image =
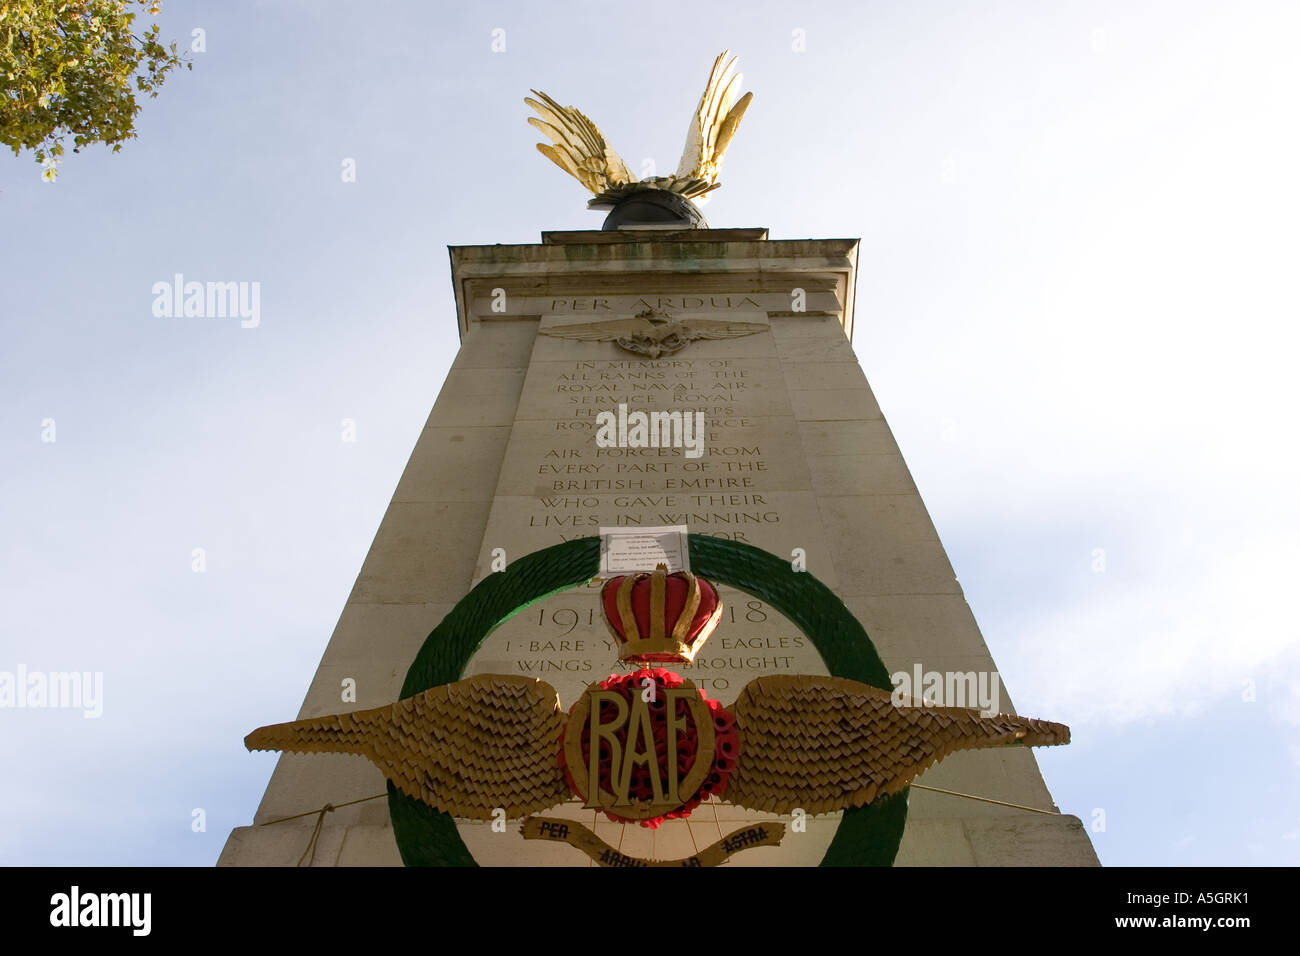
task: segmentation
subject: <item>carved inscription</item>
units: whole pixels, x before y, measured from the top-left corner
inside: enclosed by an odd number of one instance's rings
[[[779,552],[786,538],[801,534],[788,509],[799,459],[791,410],[779,361],[771,357],[685,356],[583,359],[584,346],[574,345],[575,359],[532,363],[529,369],[505,470],[513,499],[528,502],[525,512],[511,514],[532,549],[598,533],[600,526],[631,527],[685,525],[694,533],[722,537]],[[501,627],[476,658],[483,666],[548,680],[567,703],[612,669],[618,652],[604,625],[594,585],[545,600]],[[724,612],[720,631],[692,664],[677,668],[720,700],[737,694],[747,679],[765,673],[824,672],[824,665],[806,637],[769,606],[747,594],[723,587]],[[699,412],[704,419],[703,456],[691,457],[678,447],[603,447],[596,442],[598,414],[620,406],[652,412]],[[576,312],[574,300],[556,302]]]

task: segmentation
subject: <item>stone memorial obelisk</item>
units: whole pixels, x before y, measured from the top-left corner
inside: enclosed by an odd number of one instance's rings
[[[609,528],[685,526],[692,534],[748,544],[775,555],[826,585],[860,623],[890,674],[939,675],[939,684],[912,688],[914,697],[965,690],[970,699],[935,703],[980,708],[991,693],[999,712],[1015,712],[927,512],[851,346],[858,242],[850,239],[772,240],[763,228],[709,228],[692,200],[716,186],[720,161],[749,99],[725,54],[714,66],[677,175],[637,184],[587,117],[538,93],[535,124],[554,144],[538,147],[597,194],[591,206],[611,210],[602,230],[543,233],[539,244],[452,247],[451,261],[461,348],[398,485],[299,713],[299,719],[374,708],[399,700],[406,674],[431,633],[480,582],[528,554]],[[911,788],[896,865],[1096,865],[1097,859],[1079,818],[1058,813],[1029,748],[954,752],[914,782],[981,799]],[[402,865],[387,798],[384,774],[361,755],[283,754],[252,824],[231,833],[220,865]],[[554,594],[521,610],[486,636],[459,676],[513,675],[547,681],[566,710],[590,684],[616,672],[617,654],[593,583]],[[679,672],[726,705],[756,676],[831,673],[812,639],[768,601],[722,584],[723,615],[709,643]],[[655,829],[609,820],[574,797],[548,815],[580,823],[626,857],[659,860],[688,857],[752,820],[794,820],[711,800]],[[457,820],[454,826],[473,860],[484,865],[594,865],[572,845],[522,837],[518,821]],[[815,865],[825,858],[844,816],[836,812],[810,815],[777,846],[752,846],[726,865]],[[704,426],[675,442],[597,441],[602,413],[679,412]]]

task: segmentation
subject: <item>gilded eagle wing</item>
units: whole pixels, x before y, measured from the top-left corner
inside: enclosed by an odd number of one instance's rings
[[[609,146],[600,130],[589,118],[575,108],[561,106],[547,94],[531,90],[541,101],[525,96],[525,103],[532,107],[541,117],[528,117],[528,122],[547,136],[553,145],[537,144],[538,150],[575,178],[594,194],[599,196],[609,188],[635,182],[619,154]]]
[[[741,737],[741,753],[722,799],[730,803],[765,812],[788,813],[799,807],[810,813],[824,813],[867,804],[880,797],[896,793],[938,760],[960,750],[1021,744],[1033,747],[1069,743],[1069,728],[1061,724],[1013,715],[982,717],[978,711],[952,707],[896,707],[887,691],[843,678],[783,675],[759,677],[748,684],[731,708]]]
[[[752,92],[736,99],[743,77],[735,71],[737,59],[728,50],[719,55],[712,68],[706,88],[691,119],[685,146],[676,176],[680,180],[701,179],[707,186],[701,193],[717,187],[722,159],[744,113],[752,99]]]
[[[621,319],[613,319],[596,322],[553,326],[540,331],[539,334],[560,338],[600,342],[613,341],[639,333],[645,333],[654,328],[654,324],[643,318],[633,317]]]
[[[708,339],[727,339],[741,337],[766,331],[770,328],[767,324],[724,320],[687,319],[682,322],[686,334],[691,340]]]
[[[461,818],[489,820],[495,808],[504,808],[509,819],[541,811],[569,799],[570,793],[557,759],[564,719],[555,689],[541,680],[515,676],[481,675],[437,687],[382,707],[261,727],[244,738],[247,749],[310,753],[340,753],[366,756],[400,791],[437,809]]]

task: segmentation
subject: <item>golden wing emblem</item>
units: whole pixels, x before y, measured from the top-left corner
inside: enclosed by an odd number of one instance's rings
[[[726,802],[756,810],[784,814],[802,807],[807,813],[824,813],[867,804],[899,790],[946,755],[962,750],[1013,745],[1044,746],[1069,743],[1069,728],[1062,724],[1012,715],[982,716],[978,711],[952,707],[898,707],[886,691],[843,678],[781,675],[756,678],[748,684],[731,707],[741,738],[741,754],[724,796]]]
[[[401,792],[456,817],[489,821],[495,808],[504,808],[508,819],[542,811],[570,799],[571,794],[557,759],[565,718],[555,689],[545,682],[527,677],[483,675],[440,686],[382,707],[261,727],[244,738],[247,749],[311,753],[344,753],[367,757]]]
[[[528,122],[551,139],[553,145],[537,144],[538,150],[571,175],[595,195],[600,195],[613,187],[635,182],[618,153],[609,146],[599,128],[587,117],[575,108],[561,106],[547,94],[532,90],[541,102],[525,96],[525,102],[537,112],[540,117],[528,117]]]
[[[725,153],[752,98],[753,93],[746,93],[736,100],[744,76],[736,71],[737,59],[727,49],[715,59],[706,87],[690,123],[685,146],[676,175],[677,180],[702,180],[708,185],[701,193],[717,188],[721,165]]]

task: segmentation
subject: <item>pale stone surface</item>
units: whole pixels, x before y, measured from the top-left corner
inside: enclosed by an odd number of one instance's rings
[[[894,866],[974,866],[976,861],[961,819],[917,819],[910,812]]]
[[[256,824],[317,811],[328,803],[337,806],[377,795],[385,792],[385,782],[381,773],[368,761],[358,756],[338,754],[284,754],[277,763],[275,772],[254,818]],[[338,826],[361,822],[362,804],[353,804],[330,813],[331,822]],[[339,711],[358,708],[338,707]]]
[[[299,865],[332,866],[337,864],[344,837],[345,827],[323,827],[316,843],[314,857],[310,850],[315,820],[310,820],[307,825],[294,825],[298,822],[261,827],[241,827],[233,831],[218,860],[218,866],[295,866]]]
[[[922,785],[1014,804],[1036,810],[1054,810],[1054,806],[1042,779],[1032,752],[1021,748],[999,748],[981,751],[967,751],[951,755],[924,773],[916,782]],[[923,818],[933,816],[1024,817],[1026,811],[925,790],[913,790],[909,799],[909,817]]]
[[[233,832],[218,861],[219,866],[275,865],[285,866],[401,866],[401,860],[391,827],[385,823],[370,825],[325,825],[321,829],[312,854],[311,843],[316,820],[309,817],[305,825],[301,821],[267,826],[239,828]],[[326,819],[334,821],[335,815],[329,814]]]
[[[508,559],[611,525],[687,523],[693,532],[726,535],[784,556],[801,547],[811,572],[835,590],[868,630],[887,668],[990,673],[996,670],[917,490],[850,345],[857,246],[854,240],[767,241],[763,230],[688,230],[633,236],[589,232],[547,233],[541,245],[461,247],[451,249],[462,346],[414,449],[299,713],[300,717],[375,706],[394,700],[412,658],[430,631],[489,569],[493,548],[504,548]],[[1091,845],[1077,818],[1045,815],[914,789],[898,865],[1096,864]],[[585,684],[612,672],[615,653],[595,606],[594,586],[554,595],[496,629],[465,672],[535,674],[555,686],[566,706]],[[729,613],[695,667],[681,672],[727,703],[758,672],[826,673],[814,648],[786,646],[802,635],[763,603],[747,622],[729,615],[752,612],[747,594],[723,588]],[[385,792],[383,776],[361,757],[287,754],[278,763],[255,819],[261,823]],[[665,309],[677,319],[707,318],[767,324],[766,331],[728,340],[698,341],[657,361],[628,353],[611,342],[579,342],[537,334],[540,330],[632,316],[646,308]],[[572,800],[549,814],[582,822],[623,853],[656,858],[682,857],[757,819],[781,819],[710,801],[690,818],[654,830],[613,824]],[[594,445],[595,414],[621,402],[643,410],[701,409],[706,414],[708,452],[696,462],[681,454],[602,454]],[[954,754],[922,776],[918,783],[1048,810],[1054,807],[1031,750],[1015,748]],[[316,865],[399,865],[383,798],[328,813],[317,848]],[[221,865],[295,865],[308,843],[315,818],[235,829],[220,859]],[[459,826],[466,845],[480,861],[512,865],[593,865],[574,848],[519,838],[514,820],[503,834],[480,822]],[[815,864],[834,837],[840,814],[809,819],[807,833],[789,833],[782,847],[745,850],[727,865]],[[342,679],[356,680],[357,701],[340,701]],[[1013,710],[1006,688],[998,683],[1001,710]]]
[[[855,496],[821,496],[817,499],[832,551],[832,556],[843,577],[841,594],[946,594],[961,593],[953,571],[939,542],[921,499],[916,495],[859,495]]]
[[[915,817],[910,814],[895,866],[1097,866],[1098,860],[1081,822],[1077,817],[1019,814],[993,819],[970,818]]]
[[[1036,865],[1041,866],[1096,866],[1098,862],[1095,852],[1079,818],[1066,815],[1051,817],[1034,814],[995,820],[968,819],[964,821],[967,834],[975,859],[975,866],[992,866]]]
[[[783,340],[778,337],[779,349],[778,353],[783,361],[813,361],[820,360],[829,363],[856,361],[856,357],[848,341],[844,338],[838,343],[831,344],[812,336],[801,336]]]
[[[941,659],[970,656],[992,661],[964,595],[944,594],[849,595],[844,598],[845,603],[863,625],[882,659],[892,672],[920,663],[934,670]]]
[[[329,659],[332,664],[342,666],[371,660],[396,662],[411,661],[428,635],[454,607],[454,602],[426,604],[378,604],[350,603],[345,606],[329,648]]]
[[[782,366],[788,388],[793,391],[809,389],[830,389],[865,388],[869,391],[866,378],[859,363],[855,359],[833,362],[782,361]],[[878,407],[877,414],[870,417],[879,417]]]
[[[509,438],[510,428],[509,424],[494,426],[425,428],[394,494],[393,502],[488,501],[501,464],[501,455]]]
[[[460,395],[430,418],[429,424],[434,427],[508,426],[512,423],[518,404],[518,394],[494,393],[483,395]]]
[[[813,490],[821,497],[840,497],[858,495],[915,495],[917,491],[909,471],[900,456],[891,454],[851,454],[847,455],[810,457],[807,462]]]
[[[394,502],[389,508],[349,599],[349,603],[427,604],[459,601],[468,589],[469,579],[464,573],[464,555],[448,544],[476,540],[482,533],[489,506],[486,502]]]
[[[688,821],[673,820],[665,823],[653,832],[652,858],[659,860],[678,860],[693,856],[699,849],[692,838]]]
[[[322,663],[319,667],[300,713],[301,718],[317,717],[354,709],[369,709],[395,700],[410,662],[394,658],[369,657],[344,663],[334,663],[331,656],[331,663]],[[355,703],[348,699],[354,690],[356,698]]]
[[[631,825],[622,828],[622,833],[617,845],[617,849],[624,854],[644,859],[654,857],[654,831],[639,826]]]
[[[519,396],[527,371],[526,364],[518,367],[486,368],[456,363],[449,371],[443,386],[450,394],[469,397],[498,395],[503,394]],[[535,327],[532,323],[517,322],[513,323],[493,323],[481,328],[476,327],[474,334],[475,340],[481,334],[487,340],[497,340],[507,336],[518,346],[529,344]]]
[[[798,420],[828,421],[837,420],[858,421],[878,418],[880,413],[870,390],[865,388],[824,388],[793,390],[789,393],[795,416]]]
[[[474,324],[462,339],[461,348],[452,366],[453,373],[463,370],[482,369],[493,375],[502,370],[527,368],[537,328],[536,320],[498,320]],[[440,415],[445,396],[449,403],[454,403],[459,394],[445,383],[432,412],[433,416]],[[442,424],[431,417],[429,425]]]
[[[392,828],[386,824],[381,825],[348,827],[337,861],[338,866],[398,866],[402,865],[397,845],[394,838]],[[384,807],[385,821],[388,813]]]
[[[846,421],[800,421],[799,426],[800,440],[806,454],[813,458],[851,455],[856,454],[880,454],[899,455],[898,448],[888,427],[883,420],[854,422]]]

